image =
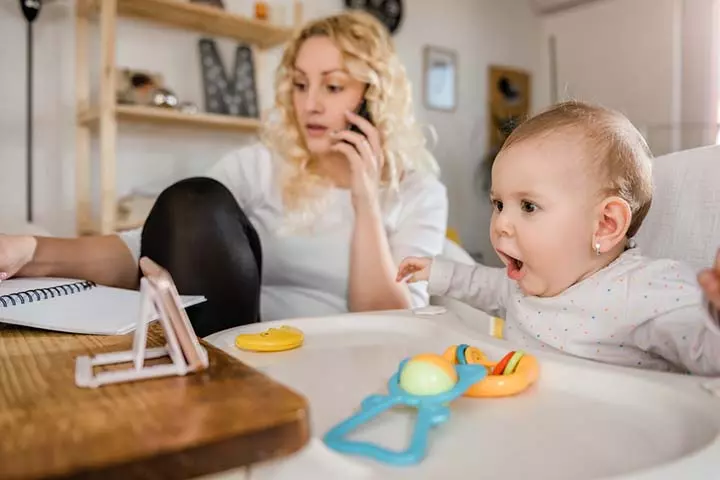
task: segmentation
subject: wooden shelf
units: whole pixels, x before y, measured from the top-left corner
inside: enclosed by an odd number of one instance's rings
[[[123,17],[128,17],[145,20],[173,27],[204,33],[209,35],[225,37],[239,41],[257,45],[262,48],[269,48],[277,46],[287,41],[292,36],[293,28],[274,25],[267,22],[229,12],[218,8],[200,4],[189,3],[189,0],[117,0],[118,14]],[[93,10],[98,11],[101,0],[92,0]]]
[[[117,119],[121,121],[139,123],[164,124],[209,129],[231,130],[248,132],[257,130],[260,126],[260,119],[252,118],[205,113],[185,113],[175,110],[158,107],[127,105],[117,105],[115,110]],[[80,113],[78,119],[81,124],[91,126],[95,125],[99,119],[99,114],[96,108],[89,111]]]
[[[116,223],[115,231],[120,232],[131,230],[142,227],[144,224],[145,219],[132,219],[132,218],[125,221],[118,220]]]
[[[261,125],[260,119],[207,113],[185,113],[178,110],[159,107],[117,104],[117,25],[119,18],[151,22],[158,25],[196,32],[204,36],[228,38],[252,46],[255,61],[261,64],[266,49],[279,46],[289,40],[302,23],[302,1],[292,1],[292,26],[283,26],[232,13],[222,9],[185,0],[75,0],[75,76],[76,118],[76,231],[80,234],[106,234],[141,226],[142,211],[125,215],[124,210],[120,211],[116,184],[118,123],[123,122],[137,124],[160,125],[198,130],[221,131],[236,133],[256,133]],[[93,43],[91,25],[96,20],[99,28],[99,86],[97,98],[91,99],[90,45]],[[97,135],[99,151],[99,201],[93,202],[91,145],[92,135]],[[95,203],[98,207],[97,220],[93,214]],[[256,78],[257,86],[264,83],[262,78]],[[256,75],[260,75],[262,68],[256,68]]]

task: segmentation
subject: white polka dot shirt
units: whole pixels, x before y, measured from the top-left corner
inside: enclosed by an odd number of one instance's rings
[[[544,298],[524,295],[515,282],[508,278],[505,269],[477,265],[471,266],[436,258],[431,268],[428,291],[432,294],[450,296],[495,316],[505,319],[503,337],[520,346],[552,349],[583,358],[624,366],[707,375],[720,375],[720,315],[708,305],[696,280],[696,272],[679,261],[643,257],[637,247],[625,252],[607,267],[556,296]]]

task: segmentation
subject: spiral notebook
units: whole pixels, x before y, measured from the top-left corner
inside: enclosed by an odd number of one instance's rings
[[[133,331],[137,324],[140,314],[141,295],[139,291],[103,286],[87,281],[63,278],[14,278],[0,282],[0,323],[4,323],[71,333],[107,335],[122,335]],[[201,296],[180,296],[184,308],[203,302],[205,298]]]

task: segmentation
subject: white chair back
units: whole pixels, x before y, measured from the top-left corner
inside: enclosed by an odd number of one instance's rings
[[[686,262],[698,269],[705,268],[711,265],[720,246],[720,146],[710,146],[677,152],[658,157],[654,160],[653,173],[655,192],[651,208],[635,239],[645,255],[657,258],[671,258]]]

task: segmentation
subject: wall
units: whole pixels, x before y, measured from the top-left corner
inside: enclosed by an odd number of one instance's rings
[[[682,94],[681,119],[683,126],[681,130],[681,148],[690,148],[715,142],[717,131],[717,97],[718,80],[717,76],[718,56],[718,45],[720,45],[718,0],[683,0],[682,19],[682,81],[681,88]]]
[[[466,247],[472,251],[483,251],[489,256],[487,237],[489,209],[483,192],[478,192],[472,177],[485,148],[486,68],[492,62],[524,68],[534,73],[540,70],[540,50],[541,24],[524,1],[498,2],[494,0],[457,0],[442,3],[431,0],[405,1],[406,17],[395,39],[398,51],[414,84],[414,97],[419,120],[436,128],[440,140],[434,150],[443,169],[442,179],[449,187],[451,205],[450,224],[459,229]],[[74,233],[74,56],[73,1],[57,0],[45,6],[35,26],[35,221],[58,236]],[[228,150],[252,140],[249,136],[152,127],[142,131],[138,127],[122,124],[118,134],[117,188],[121,196],[142,185],[164,185],[180,177],[202,172]],[[0,2],[0,42],[7,46],[10,41],[21,42],[14,48],[3,47],[0,80],[0,161],[2,165],[0,184],[1,218],[23,219],[25,204],[25,69],[25,24],[14,2]],[[162,72],[168,85],[183,99],[203,104],[197,54],[198,35],[189,32],[161,28],[156,25],[121,20],[118,26],[117,62],[119,66],[129,66]],[[459,59],[459,106],[454,113],[426,111],[421,101],[422,48],[426,43],[456,49]],[[343,2],[335,0],[304,1],[306,19],[340,11]],[[273,90],[269,76],[279,56],[276,50],[261,67],[266,80],[260,87],[262,103],[266,105]],[[535,106],[547,103],[547,85],[535,74]],[[224,0],[229,10],[250,14],[252,2],[248,0]],[[232,61],[232,43],[220,41],[227,69]]]
[[[602,0],[544,18],[543,30],[546,37],[555,35],[557,46],[558,98],[578,98],[598,102],[623,111],[644,132],[655,155],[705,144],[714,136],[715,129],[716,51],[717,0]]]
[[[544,24],[545,34],[556,38],[557,56],[558,99],[577,98],[600,103],[621,110],[638,125],[671,123],[677,113],[674,109],[674,73],[678,67],[673,52],[675,38],[673,34],[675,0],[608,0],[589,4],[547,17]],[[664,150],[666,145],[654,145]]]

